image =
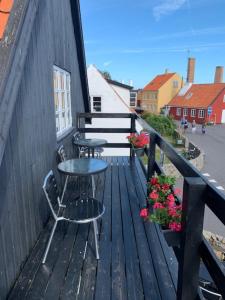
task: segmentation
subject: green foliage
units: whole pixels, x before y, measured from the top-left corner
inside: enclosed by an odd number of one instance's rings
[[[145,121],[152,127],[162,135],[165,136],[172,136],[174,133],[175,128],[176,130],[176,125],[171,117],[167,116],[159,115],[157,115],[150,113],[145,112],[142,116]]]

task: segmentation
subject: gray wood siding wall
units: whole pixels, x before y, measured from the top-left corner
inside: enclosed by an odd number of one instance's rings
[[[69,0],[49,0],[40,2],[40,4],[33,29],[22,80],[15,109],[2,164],[0,168],[0,293],[0,299],[4,299],[17,276],[21,265],[28,255],[49,216],[49,211],[43,196],[42,187],[44,177],[51,168],[56,169],[56,151],[57,147],[53,93],[53,64],[71,72],[72,106],[73,124],[76,125],[76,112],[82,112],[84,109],[78,63]],[[68,148],[72,146],[71,135],[59,142],[65,143]]]

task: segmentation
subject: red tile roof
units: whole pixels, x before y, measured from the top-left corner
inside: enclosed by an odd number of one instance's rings
[[[225,91],[225,83],[214,83],[212,84],[193,84],[191,87],[184,95],[180,96],[179,95],[174,97],[168,104],[170,106],[180,107],[201,108],[206,108],[212,104],[212,103],[224,88]]]
[[[0,39],[2,39],[5,29],[7,24],[11,9],[12,9],[13,4],[14,0],[0,0]]]
[[[175,73],[165,73],[167,74],[162,74],[157,76],[149,83],[145,86],[143,90],[146,91],[156,91],[170,79]]]

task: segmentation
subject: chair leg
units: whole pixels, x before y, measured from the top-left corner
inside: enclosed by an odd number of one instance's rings
[[[94,222],[93,220],[94,232],[95,241],[96,255],[96,259],[99,260],[99,255],[98,242],[98,238],[97,234],[98,235],[97,223],[96,219]]]
[[[93,198],[95,198],[96,185],[95,184],[94,175],[91,175],[92,185],[92,190]]]
[[[64,195],[67,187],[69,176],[68,174],[66,177],[66,178],[63,190],[60,202],[61,202],[60,205],[63,201]]]
[[[53,237],[54,234],[57,226],[58,221],[56,220],[52,229],[48,242],[44,255],[42,260],[42,264],[43,264],[47,261],[46,260],[50,247]]]

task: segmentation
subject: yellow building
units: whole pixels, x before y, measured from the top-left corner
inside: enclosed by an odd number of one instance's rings
[[[172,98],[178,93],[182,86],[182,78],[176,73],[166,73],[157,76],[140,91],[138,95],[138,101],[139,105],[142,110],[154,113],[160,113],[160,109],[167,105]]]

